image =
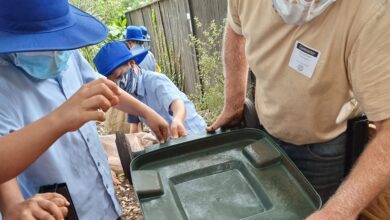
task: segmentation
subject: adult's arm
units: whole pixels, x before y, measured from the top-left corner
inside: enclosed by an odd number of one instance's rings
[[[311,220],[320,220],[324,219],[343,220],[351,220],[356,219],[358,215],[376,196],[390,185],[390,162],[389,158],[390,152],[390,118],[376,123],[377,130],[377,134],[373,140],[368,145],[348,177],[335,194],[320,211],[317,212],[306,219]]]
[[[228,23],[225,29],[223,44],[223,60],[225,83],[224,89],[225,93],[224,107],[222,112],[213,124],[206,129],[210,132],[212,132],[221,127],[226,127],[234,125],[240,121],[242,114],[246,92],[248,72],[248,66],[245,54],[245,37],[236,33]]]

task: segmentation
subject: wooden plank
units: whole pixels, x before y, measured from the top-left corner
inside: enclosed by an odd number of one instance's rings
[[[129,21],[133,25],[146,25],[152,38],[151,49],[160,65],[164,67],[165,72],[169,75],[173,75],[173,79],[183,84],[184,91],[187,93],[192,93],[196,91],[196,85],[199,81],[197,74],[197,62],[194,48],[189,45],[189,40],[188,36],[193,32],[202,39],[201,29],[193,28],[187,18],[189,12],[191,16],[191,22],[194,22],[193,17],[198,17],[206,29],[212,20],[216,20],[217,24],[221,24],[226,15],[227,7],[227,0],[162,0],[138,10],[132,11],[128,13]],[[154,22],[152,19],[153,12],[156,16]]]
[[[175,60],[177,56],[175,52],[175,46],[173,37],[173,33],[171,28],[171,24],[172,20],[170,16],[173,13],[170,8],[171,8],[171,1],[169,0],[164,0],[159,2],[160,9],[162,21],[162,26],[164,30],[164,34],[166,43],[166,53],[164,58],[166,62],[161,64],[164,68],[166,70],[162,70],[167,74],[175,74]]]
[[[171,38],[173,46],[173,52],[170,56],[175,59],[174,66],[173,65],[174,74],[176,78],[179,88],[183,89],[187,93],[191,91],[186,87],[185,76],[185,65],[184,67],[182,48],[183,48],[182,39],[182,28],[180,25],[180,19],[183,19],[183,14],[179,12],[179,6],[183,1],[171,0],[169,1],[168,10],[171,12],[168,14],[169,24],[172,33]]]
[[[190,19],[186,17],[190,15],[190,11],[188,1],[176,0],[177,2],[178,10],[180,15],[178,23],[180,30],[180,38],[182,59],[183,70],[184,80],[185,91],[188,93],[195,93],[197,85],[199,82],[199,78],[197,72],[197,67],[195,50],[189,43],[189,35],[193,33],[191,33]]]
[[[144,23],[143,19],[142,10],[135,10],[137,11],[133,11],[131,14],[131,21],[132,21],[131,25],[143,25]]]
[[[227,12],[227,0],[189,0],[192,15],[193,19],[198,18],[201,23],[204,27],[208,26],[212,20],[215,20],[217,24],[222,24],[224,19],[226,18]],[[201,35],[202,29],[198,29],[196,26],[194,32],[196,36],[197,36]],[[195,22],[195,20],[192,21]]]
[[[130,13],[126,13],[125,15],[127,22],[127,26],[131,24],[132,22],[131,18],[131,14]]]
[[[158,4],[155,4],[151,5],[151,10],[155,15],[155,21],[152,21],[152,28],[150,32],[151,34],[152,41],[151,43],[154,47],[153,51],[156,59],[156,61],[160,67],[161,67],[163,60],[164,54],[168,53],[167,52],[165,36],[162,20],[161,16],[160,5]]]
[[[142,10],[143,19],[144,23],[143,25],[148,29],[148,33],[151,37],[151,41],[148,45],[150,46],[150,50],[154,53],[154,51],[157,51],[156,45],[152,43],[157,40],[158,40],[154,34],[152,20],[152,10],[151,6],[148,7],[144,7]]]
[[[218,7],[219,17],[218,21],[222,23],[219,24],[222,24],[223,20],[225,20],[227,17],[227,6],[228,8],[227,0],[216,0],[218,1],[217,5]]]

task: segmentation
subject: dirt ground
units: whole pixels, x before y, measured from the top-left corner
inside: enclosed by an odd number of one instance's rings
[[[121,205],[122,209],[122,220],[142,220],[144,219],[137,199],[132,187],[124,176],[125,175],[119,175],[118,180],[122,183],[116,186],[115,185],[115,189],[118,200]]]

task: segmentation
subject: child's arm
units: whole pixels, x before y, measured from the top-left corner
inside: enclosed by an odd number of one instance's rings
[[[105,117],[103,112],[97,110],[107,111],[112,106],[117,104],[119,91],[117,86],[109,80],[103,79],[99,79],[85,85],[67,101],[57,109],[46,116],[38,120],[22,129],[1,137],[0,138],[0,184],[16,176],[25,169],[43,153],[61,136],[66,132],[76,130],[88,121],[94,120],[103,121]]]
[[[52,193],[38,194],[31,198],[25,201],[19,190],[18,184],[15,179],[7,182],[0,185],[0,209],[4,220],[14,220],[37,219],[54,219],[58,220],[63,219],[66,217],[68,211],[67,207],[69,203],[66,198],[61,195],[56,193]]]
[[[173,118],[172,122],[170,126],[171,135],[173,139],[187,135],[187,133],[186,129],[184,125],[184,122],[186,118],[186,110],[184,102],[180,99],[176,99],[171,103],[170,108],[173,114]]]
[[[138,133],[139,131],[139,124],[141,123],[130,123],[130,133]]]
[[[134,115],[140,116],[146,119],[148,125],[155,134],[160,142],[160,143],[164,143],[168,138],[168,123],[152,109],[136,99],[120,88],[119,104],[115,107],[120,110],[128,113]]]

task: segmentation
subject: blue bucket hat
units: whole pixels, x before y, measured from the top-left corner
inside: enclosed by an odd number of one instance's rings
[[[105,76],[112,74],[110,73],[123,64],[133,59],[137,65],[142,62],[145,57],[148,53],[148,49],[142,48],[135,50],[129,50],[126,45],[122,42],[117,41],[115,42],[110,42],[104,45],[99,51],[93,60],[98,72]]]
[[[128,26],[126,30],[126,37],[125,41],[134,41],[149,42],[149,40],[148,40],[143,37],[142,30],[137,26]]]
[[[31,51],[46,51],[71,50],[99,43],[107,37],[108,33],[107,27],[95,18],[87,13],[69,4],[67,0],[0,0],[0,53],[24,52]]]
[[[148,31],[146,27],[144,26],[139,26],[139,28],[140,28],[142,32],[143,38],[150,41],[150,34],[149,36]]]

